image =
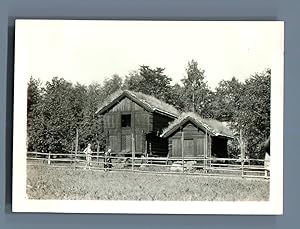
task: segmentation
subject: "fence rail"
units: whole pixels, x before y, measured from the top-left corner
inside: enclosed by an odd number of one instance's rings
[[[259,159],[247,159],[243,160],[239,159],[227,158],[199,157],[174,158],[164,157],[152,157],[148,156],[144,157],[129,156],[131,157],[121,156],[105,156],[104,152],[98,152],[97,155],[90,155],[90,160],[88,164],[86,153],[73,151],[69,153],[54,153],[28,152],[27,155],[27,165],[40,165],[58,167],[68,167],[73,166],[74,169],[110,170],[111,171],[126,171],[146,173],[173,174],[201,175],[214,176],[235,176],[251,178],[257,178],[270,179],[270,170],[263,164],[267,161]]]

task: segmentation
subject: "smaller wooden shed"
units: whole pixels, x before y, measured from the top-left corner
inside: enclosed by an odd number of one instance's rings
[[[183,113],[166,128],[160,136],[168,139],[168,156],[175,158],[184,156],[185,157],[211,157],[209,156],[224,158],[228,158],[227,145],[227,141],[233,138],[233,134],[229,128],[223,123],[216,120],[210,119],[205,119],[199,116],[198,114],[190,112],[191,113]]]

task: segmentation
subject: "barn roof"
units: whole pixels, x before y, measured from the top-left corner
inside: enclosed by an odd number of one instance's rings
[[[187,112],[189,113],[183,113],[176,119],[165,129],[161,135],[161,137],[167,137],[169,136],[177,130],[183,125],[189,121],[193,123],[197,126],[201,128],[201,127],[207,130],[211,135],[216,136],[221,136],[229,138],[233,138],[233,134],[231,130],[223,123],[219,121],[212,119],[205,119],[201,117],[197,114],[192,112]]]
[[[126,90],[119,90],[109,96],[103,103],[96,112],[96,114],[102,114],[114,106],[122,99],[125,97],[127,97],[135,102],[147,110],[151,112],[155,112],[160,113],[164,115],[169,116],[176,118],[180,115],[180,113],[176,108],[171,105],[164,102],[152,96],[137,92]]]

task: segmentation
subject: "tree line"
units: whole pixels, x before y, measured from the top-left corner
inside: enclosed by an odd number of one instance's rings
[[[58,77],[53,77],[51,81],[43,82],[39,79],[31,77],[28,83],[27,112],[27,150],[45,152],[66,152],[74,149],[77,128],[79,133],[79,149],[85,147],[88,142],[92,144],[93,148],[101,150],[105,149],[105,134],[103,130],[103,121],[101,117],[96,117],[95,113],[100,104],[112,93],[120,89],[127,89],[151,95],[172,105],[181,111],[194,111],[204,118],[212,118],[229,124],[236,137],[229,145],[229,152],[231,157],[238,157],[240,153],[241,133],[247,156],[251,158],[263,158],[262,144],[268,137],[270,133],[270,110],[271,70],[267,69],[259,73],[255,73],[243,82],[234,77],[230,80],[221,80],[214,91],[208,86],[205,70],[200,68],[195,60],[190,60],[187,65],[181,84],[171,84],[172,78],[166,75],[164,68],[153,68],[143,65],[136,70],[131,72],[123,78],[116,74],[106,78],[102,84],[95,82],[87,86],[79,83],[74,84]]]

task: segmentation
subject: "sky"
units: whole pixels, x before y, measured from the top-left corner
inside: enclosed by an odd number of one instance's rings
[[[165,74],[172,78],[172,84],[177,83],[185,76],[185,69],[189,61],[193,59],[197,61],[200,68],[205,70],[205,74],[208,84],[212,89],[217,86],[220,80],[230,80],[233,76],[242,81],[257,72],[261,72],[268,68],[272,68],[273,52],[278,46],[278,28],[274,22],[205,22],[131,21],[47,20],[18,20],[16,24],[16,38],[15,55],[23,61],[24,76],[29,77],[40,78],[43,82],[51,80],[56,75],[74,83],[78,82],[87,85],[93,82],[100,82],[116,73],[122,78],[130,72],[138,69],[140,65],[147,65],[152,68],[159,67],[165,68]]]

